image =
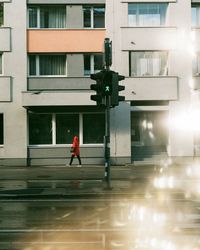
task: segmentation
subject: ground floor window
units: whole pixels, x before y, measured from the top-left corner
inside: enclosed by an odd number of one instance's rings
[[[103,143],[103,138],[105,130],[105,123],[104,114],[84,114],[83,117],[83,142],[84,144],[97,143]]]
[[[105,115],[102,113],[75,113],[55,114],[57,113],[49,114],[45,114],[31,113],[31,111],[28,115],[29,127],[29,145],[48,145],[71,144],[72,142],[73,136],[78,135],[80,140],[80,144],[102,144],[105,131]]]
[[[3,139],[4,129],[3,118],[3,114],[0,114],[0,145],[3,145],[4,143]]]

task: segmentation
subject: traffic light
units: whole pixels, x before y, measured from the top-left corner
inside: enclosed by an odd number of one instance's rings
[[[114,71],[104,71],[103,81],[103,85],[102,92],[103,96],[111,96],[112,92],[112,72]]]
[[[120,96],[119,93],[119,92],[124,90],[125,88],[125,86],[119,85],[119,81],[121,81],[125,79],[126,78],[122,75],[119,75],[118,72],[112,72],[112,89],[111,102],[111,106],[113,107],[118,106],[120,101],[125,101],[125,97],[124,96]]]
[[[96,91],[96,95],[91,95],[90,99],[94,101],[96,101],[97,105],[99,106],[103,104],[104,104],[103,95],[103,80],[105,72],[104,71],[100,71],[100,72],[93,74],[90,75],[90,77],[91,79],[96,81],[96,84],[92,84],[90,85],[90,89]]]

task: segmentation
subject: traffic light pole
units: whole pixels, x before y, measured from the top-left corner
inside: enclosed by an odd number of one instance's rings
[[[105,136],[104,140],[105,154],[105,177],[107,184],[107,189],[111,189],[111,182],[110,165],[110,103],[109,96],[106,96],[106,101],[105,124]]]
[[[110,162],[110,97],[109,95],[105,97],[106,99],[105,121],[105,137],[104,141],[105,153],[105,177],[107,184],[107,189],[111,189],[111,173],[110,167],[111,169]],[[105,44],[104,42],[105,50],[105,61],[106,71],[110,71],[110,67],[112,63],[112,44],[109,39],[105,39]]]

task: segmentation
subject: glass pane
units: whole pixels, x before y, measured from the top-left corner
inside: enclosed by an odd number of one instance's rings
[[[2,73],[2,54],[0,54],[0,76]]]
[[[29,75],[36,75],[36,55],[29,55]]]
[[[36,28],[38,27],[37,22],[37,7],[29,7],[29,28]]]
[[[3,137],[4,132],[3,119],[3,114],[0,114],[0,143],[1,145],[4,144]]]
[[[86,144],[99,143],[103,143],[104,139],[105,129],[105,115],[103,114],[84,114],[83,117],[83,143]]]
[[[33,145],[46,144],[52,144],[52,115],[50,114],[35,114],[29,113],[29,144]]]
[[[40,27],[43,28],[65,28],[66,26],[66,10],[65,6],[61,6],[57,7],[53,6],[49,6],[47,7],[40,7]]]
[[[197,24],[197,11],[196,7],[192,7],[191,11],[193,12],[191,12],[192,18],[192,26],[196,26]]]
[[[98,70],[99,71],[103,69],[103,55],[101,54],[97,54],[95,55],[94,56],[94,72],[95,74]]]
[[[88,54],[85,54],[84,57],[84,75],[90,75],[91,73],[91,68],[90,57],[92,57]]]
[[[104,28],[105,26],[105,8],[94,8],[94,28]]]
[[[76,135],[79,136],[79,115],[77,114],[57,114],[56,117],[56,144],[71,144],[74,136]]]
[[[66,75],[66,55],[40,55],[39,57],[40,75]]]
[[[3,14],[3,3],[0,3],[0,26],[4,25],[3,24],[4,15]]]
[[[128,4],[128,20],[129,26],[136,26],[137,22],[136,23],[137,17],[136,19],[137,15],[137,4]]]
[[[156,51],[152,52],[131,52],[131,76],[148,76],[167,75],[168,73],[168,52],[164,51]]]
[[[83,10],[84,25],[85,28],[90,28],[91,26],[91,8],[89,7],[84,7]]]
[[[151,4],[145,3],[141,3],[143,4],[129,4],[128,7],[128,13],[129,25],[132,26],[138,25],[139,26],[156,26],[165,25],[166,19],[167,4],[163,3],[164,4],[150,3]]]

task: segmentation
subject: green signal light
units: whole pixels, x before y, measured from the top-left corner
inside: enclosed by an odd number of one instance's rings
[[[110,92],[110,87],[109,86],[105,86],[105,92]]]

